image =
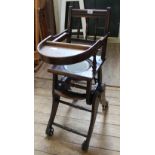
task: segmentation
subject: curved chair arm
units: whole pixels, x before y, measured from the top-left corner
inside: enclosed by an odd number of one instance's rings
[[[51,35],[48,36],[44,39],[38,44],[37,48],[38,52],[42,46],[48,41],[54,41],[52,42],[60,41],[64,40],[68,35],[68,30],[67,29],[63,31],[63,32],[53,36]]]
[[[54,39],[58,38],[59,37],[65,33],[68,33],[68,29],[67,29],[62,32],[51,37]]]
[[[107,34],[103,35],[105,36],[101,38],[95,43],[90,47],[90,51],[93,47],[93,51],[92,55],[96,55],[98,49],[103,46],[104,41],[108,38],[109,34],[108,32]]]
[[[66,43],[62,43],[62,45],[61,45],[60,41],[59,43],[55,41],[61,39],[61,37],[60,36],[64,37],[66,35],[67,37],[67,33],[65,32],[63,33],[57,37],[58,38],[53,39],[52,36],[49,36],[39,43],[38,47],[38,51],[40,55],[40,56],[43,60],[44,61],[48,63],[57,65],[74,64],[83,61],[91,57],[91,56],[95,56],[99,48],[103,46],[104,40],[106,40],[108,36],[108,34],[106,35],[91,46],[86,46],[84,49],[83,46],[84,45],[78,45],[78,46],[79,48],[83,49],[83,52],[75,55],[70,56],[66,56],[56,57],[47,55],[41,51],[41,49],[44,45],[48,44],[49,46],[48,42],[51,42],[51,45],[57,44],[57,49],[60,45],[61,48],[63,44],[64,45],[67,47],[68,46],[71,50],[71,48],[75,50],[77,49],[77,46],[77,45],[73,44]],[[53,41],[49,41],[52,37]]]
[[[43,44],[42,43],[47,41],[48,40],[52,41],[56,39],[61,38],[61,36],[64,36],[64,34],[68,34],[68,30],[67,29],[62,32],[58,34],[54,35],[50,35],[48,36],[39,43]],[[39,47],[39,44],[38,45]]]

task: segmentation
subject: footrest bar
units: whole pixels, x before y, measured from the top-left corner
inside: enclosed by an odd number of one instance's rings
[[[71,103],[60,100],[59,101],[59,102],[69,106],[71,106],[78,109],[83,110],[90,112],[92,112],[92,111],[88,109],[81,106],[71,104]]]
[[[82,136],[85,137],[86,137],[88,136],[75,130],[62,125],[58,124],[54,122],[53,121],[53,125],[54,125],[68,131]]]

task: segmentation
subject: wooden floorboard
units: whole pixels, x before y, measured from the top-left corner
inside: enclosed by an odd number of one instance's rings
[[[59,137],[56,136],[49,139],[43,136],[35,136],[35,148],[36,150],[40,150],[40,152],[45,152],[49,154],[62,155],[79,155],[83,154],[88,155],[119,155],[119,151],[115,151],[97,147],[94,147],[90,146],[89,151],[86,153],[81,150],[81,145],[77,143],[72,142],[68,142],[63,139],[64,137],[63,138],[59,136]],[[37,153],[36,155],[38,155]]]
[[[76,119],[80,120],[82,119],[84,121],[90,121],[90,115],[92,115],[88,112],[87,112],[80,110],[76,109],[66,106],[66,108],[62,108],[65,107],[61,104],[58,109],[57,114],[58,117],[62,117]],[[105,113],[100,110],[102,112],[98,112],[97,118],[96,122],[104,123],[113,124],[119,125],[120,124],[119,121],[120,118],[118,114],[117,115],[115,114],[108,114],[108,112]],[[35,105],[35,111],[36,115],[44,115],[41,117],[49,117],[50,113],[50,109],[52,108],[47,108],[43,106],[40,106],[40,108],[39,108],[39,104],[37,104],[38,106]],[[109,108],[110,110],[110,107]]]
[[[37,150],[36,148],[34,151],[34,155],[57,155],[55,153],[51,153],[50,151],[50,153],[42,150]]]
[[[89,125],[89,123],[90,121],[73,118],[67,117],[58,116],[58,114],[55,119],[55,123],[56,122],[60,124],[64,124],[62,125],[68,126],[72,128],[75,128],[82,132],[86,133],[88,129]],[[107,123],[105,122],[100,122],[96,121],[94,129],[94,133],[99,134],[111,136],[115,137],[119,137],[120,128],[118,124]],[[42,113],[39,113],[35,112],[35,123],[40,124],[47,125],[48,119],[49,117],[50,116]]]
[[[81,149],[81,145],[85,138],[75,134],[63,130],[59,128],[54,126],[55,131],[53,137],[47,138],[45,134],[45,131],[49,117],[52,104],[51,87],[52,80],[48,80],[40,78],[35,78],[34,99],[35,99],[34,106],[34,131],[35,139],[34,144],[35,142],[34,154],[37,155],[77,155],[81,154],[92,155],[120,155],[120,145],[120,117],[119,94],[120,96],[119,88],[111,87],[106,87],[106,98],[109,103],[109,107],[106,113],[102,111],[101,104],[99,107],[98,114],[94,129],[90,143],[90,147],[88,152],[84,153]],[[55,122],[68,126],[86,134],[89,126],[90,118],[90,113],[75,109],[65,105],[61,104],[58,109],[57,116],[56,114]],[[78,104],[85,107],[90,108],[90,106],[85,104],[85,101],[81,100],[83,101],[72,103],[74,104]]]
[[[46,111],[47,112],[49,111],[50,113],[49,109],[51,109],[52,103],[52,98],[46,98],[42,96],[35,95],[35,101],[34,99],[35,105],[34,107],[35,111],[42,112]],[[119,106],[113,105],[109,102],[110,106],[110,107],[106,113],[109,114],[119,115],[120,114],[120,110]],[[68,112],[71,108],[72,109],[72,113],[77,113],[77,109],[73,109],[70,107],[66,105],[62,104],[61,105],[61,109],[58,109],[64,113]],[[80,101],[76,102],[74,102],[71,100],[66,100],[69,102],[74,104],[75,105],[79,105],[91,110],[91,107],[90,106],[85,104],[85,100]],[[105,112],[101,110],[103,109],[102,108],[100,103],[98,111],[99,114],[103,114]],[[78,111],[79,113],[79,110]]]
[[[103,81],[108,85],[116,86],[120,86],[120,49],[119,44],[113,43],[112,44],[108,44],[107,48],[106,59],[105,63],[104,63],[102,68],[103,76]]]
[[[119,151],[119,142],[120,138],[119,137],[107,136],[100,134],[93,133],[92,138],[91,136],[90,146],[100,148],[106,149],[108,150]],[[50,138],[48,139],[52,140],[57,139],[55,140],[64,141],[70,143],[79,144],[80,146],[85,139],[84,137],[77,135],[73,133],[71,133],[67,131],[65,131],[57,127],[54,127],[55,131],[54,130],[54,135]],[[35,124],[35,130],[37,130],[37,133],[36,131],[35,136],[40,136],[45,138],[45,132],[42,132],[46,130],[46,125],[40,124]],[[76,126],[73,127],[76,128]]]

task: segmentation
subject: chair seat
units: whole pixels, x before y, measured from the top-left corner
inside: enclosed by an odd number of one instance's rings
[[[83,61],[82,62],[70,65],[51,65],[49,69],[48,68],[48,72],[57,74],[62,75],[63,75],[71,77],[78,79],[85,80],[93,79],[92,65],[93,57],[90,57],[90,59]],[[96,56],[96,73],[100,67],[101,66],[103,62],[100,56]]]
[[[90,67],[91,67],[92,63],[89,59],[75,64],[69,65],[64,65],[65,70],[66,70],[71,73],[79,73],[87,71]]]

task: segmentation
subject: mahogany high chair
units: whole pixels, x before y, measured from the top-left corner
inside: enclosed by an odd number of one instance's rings
[[[52,91],[53,97],[53,101],[51,113],[47,127],[46,132],[47,136],[52,136],[54,132],[53,125],[74,133],[86,137],[82,145],[82,150],[88,150],[89,145],[95,122],[97,114],[99,103],[100,101],[102,104],[103,110],[107,110],[108,104],[105,98],[105,86],[102,82],[102,66],[105,60],[106,52],[106,48],[109,32],[110,10],[110,6],[103,10],[91,9],[74,9],[70,6],[68,17],[68,25],[66,30],[58,35],[52,36],[47,37],[39,43],[38,48],[39,53],[41,59],[47,63],[52,64],[48,71],[53,74],[53,86]],[[60,103],[89,112],[91,112],[91,117],[89,129],[87,134],[81,133],[75,130],[65,126],[59,124],[54,121],[59,103]],[[74,28],[72,23],[74,22],[73,18],[79,18],[80,22],[82,17],[86,19],[86,37],[83,39],[80,38],[80,32],[81,24],[77,24],[78,26],[77,35],[77,39],[72,33],[72,29]],[[73,104],[61,98],[67,98],[73,100],[86,100],[86,104],[90,105],[91,110],[81,106]],[[89,32],[89,28],[88,24],[94,25],[94,32]],[[98,37],[101,33],[96,32],[99,30],[102,32],[102,36]],[[76,45],[75,42],[80,42]],[[94,37],[91,35],[94,34]]]

